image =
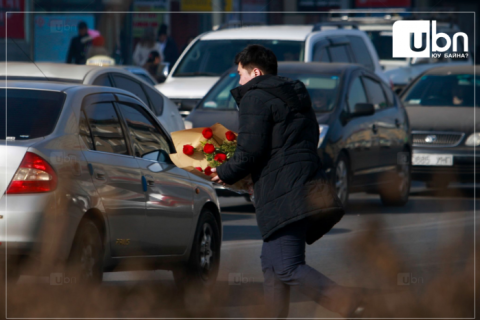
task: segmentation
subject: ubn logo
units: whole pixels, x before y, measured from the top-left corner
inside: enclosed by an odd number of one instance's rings
[[[450,49],[453,42],[453,48],[453,52],[457,52],[459,37],[462,37],[464,42],[463,47],[466,53],[468,46],[468,38],[466,34],[462,32],[458,32],[453,35],[453,41],[452,40],[448,34],[444,33],[437,33],[437,22],[432,20],[431,31],[432,33],[430,37],[430,21],[418,20],[401,20],[395,22],[393,25],[393,58],[400,58],[430,57],[431,52],[444,52]],[[444,38],[444,46],[438,45],[437,40],[441,38]],[[430,40],[431,42],[431,50],[430,49]]]

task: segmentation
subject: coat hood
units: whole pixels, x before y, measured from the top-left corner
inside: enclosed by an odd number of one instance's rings
[[[232,95],[240,107],[240,102],[243,97],[248,91],[258,89],[265,91],[285,102],[289,108],[295,111],[302,111],[311,108],[311,102],[309,94],[305,86],[301,81],[273,75],[264,75],[254,78],[244,85],[231,90]]]

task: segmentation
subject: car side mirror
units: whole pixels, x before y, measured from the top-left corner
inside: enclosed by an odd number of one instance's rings
[[[372,115],[375,113],[374,105],[370,103],[357,103],[354,107],[354,109],[350,114],[351,117],[356,117]]]
[[[163,64],[162,62],[162,73],[164,77],[167,77],[170,71],[170,64],[168,62],[164,62]]]
[[[170,158],[169,154],[164,150],[159,150],[159,155],[157,161],[169,164],[173,164],[173,163]]]

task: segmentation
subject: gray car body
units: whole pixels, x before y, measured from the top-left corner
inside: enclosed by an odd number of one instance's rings
[[[99,186],[90,172],[87,157],[99,157],[110,165],[127,161],[134,162],[138,159],[132,156],[111,154],[88,149],[79,136],[78,122],[82,103],[85,97],[93,94],[108,93],[134,99],[150,114],[153,119],[157,119],[145,104],[129,92],[115,88],[46,82],[26,82],[8,81],[8,88],[43,90],[64,92],[66,96],[63,109],[54,130],[50,135],[36,139],[20,141],[2,141],[0,147],[0,213],[3,217],[0,221],[0,241],[5,245],[7,256],[28,256],[42,259],[40,252],[57,244],[56,258],[61,261],[67,260],[80,221],[87,216],[103,223],[103,232],[105,252],[104,270],[112,270],[121,262],[134,269],[146,267],[136,264],[140,259],[148,261],[150,266],[160,269],[169,269],[174,264],[188,261],[198,218],[203,208],[209,208],[217,218],[221,232],[220,204],[211,183],[174,166],[161,170],[159,174],[165,173],[157,187],[184,201],[191,199],[188,203],[183,203],[182,210],[165,211],[165,207],[156,211],[146,205],[140,218],[129,212],[133,202],[121,198],[132,188],[130,184],[125,184],[124,189],[110,185],[108,175],[106,183]],[[5,195],[5,191],[24,156],[27,151],[35,153],[50,163],[58,177],[58,185],[55,191],[46,193]],[[131,239],[154,247],[158,239],[154,239],[156,226],[159,233],[169,234],[161,238],[164,254],[156,250],[138,250],[147,253],[139,256],[117,249],[116,239],[122,238],[122,232],[134,228],[143,239]],[[99,192],[100,188],[110,188],[114,192],[108,197],[116,201],[117,208],[124,211],[125,215],[120,219],[106,210],[105,197]],[[172,181],[187,187],[182,190],[190,194],[178,194],[179,189],[170,188]],[[185,232],[179,233],[168,224],[172,221]],[[136,204],[142,213],[142,194]],[[168,254],[168,246],[176,246],[173,254]],[[7,87],[7,83],[3,80],[0,84],[2,88]],[[169,135],[157,120],[157,122],[169,139]],[[147,222],[147,216],[157,218]],[[144,199],[148,200],[149,195],[144,195]],[[116,175],[123,170],[116,170]],[[166,168],[161,162],[160,167]]]

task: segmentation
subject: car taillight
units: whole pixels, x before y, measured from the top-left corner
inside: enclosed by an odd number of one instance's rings
[[[48,162],[36,154],[35,153],[27,152],[24,157],[11,182],[5,194],[40,193],[54,191],[57,185],[57,177],[55,172]]]

